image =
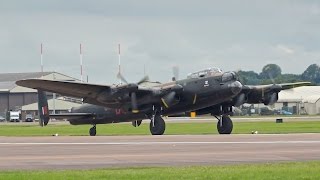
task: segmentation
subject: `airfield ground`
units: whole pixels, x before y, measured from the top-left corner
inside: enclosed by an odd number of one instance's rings
[[[148,122],[143,123],[141,127],[135,128],[128,123],[120,124],[98,125],[98,137],[89,137],[87,133],[90,126],[74,126],[58,122],[51,123],[48,127],[40,127],[35,123],[0,123],[0,177],[6,179],[42,179],[42,177],[48,177],[56,179],[115,179],[193,179],[197,177],[201,179],[233,179],[239,177],[243,179],[319,179],[320,157],[320,117],[302,118],[297,117],[291,118],[283,117],[284,123],[275,123],[275,117],[268,117],[268,119],[253,118],[234,120],[234,135],[216,135],[216,121],[204,119],[188,120],[167,120],[166,136],[149,136]],[[258,134],[251,134],[252,131],[258,131]],[[61,171],[66,169],[77,169],[73,170]],[[58,133],[58,137],[52,135]],[[109,168],[107,169],[95,169],[97,168]]]

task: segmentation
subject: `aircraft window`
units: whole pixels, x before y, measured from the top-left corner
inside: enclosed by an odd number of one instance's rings
[[[186,77],[189,78],[194,78],[205,77],[214,75],[219,74],[223,73],[221,72],[223,71],[219,68],[209,68],[198,72],[192,73],[191,73]]]
[[[199,77],[205,77],[206,73],[204,72],[200,72],[199,75]]]

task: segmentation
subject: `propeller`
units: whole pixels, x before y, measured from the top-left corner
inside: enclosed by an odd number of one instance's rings
[[[147,76],[145,76],[135,84],[139,85],[145,82],[149,81],[149,76],[145,75]],[[117,78],[124,82],[126,84],[130,84],[128,82],[121,73],[118,73],[117,76]]]
[[[165,107],[168,108],[172,105],[175,99],[176,92],[174,91],[171,92],[161,98],[161,100]]]
[[[265,105],[272,105],[278,100],[278,96],[277,93],[272,93],[267,100],[267,101],[264,102]]]
[[[177,66],[173,66],[172,71],[173,71],[173,75],[172,80],[175,81],[179,79],[179,67]]]
[[[124,82],[126,84],[128,84],[128,81],[123,77],[121,73],[118,73],[117,76],[117,78]]]
[[[131,93],[131,98],[132,112],[134,113],[138,113],[139,111],[137,105],[136,93],[134,92]]]
[[[149,76],[145,75],[147,76],[145,76],[139,81],[136,83],[139,85],[145,82],[149,81]]]
[[[270,100],[269,104],[272,105],[276,102],[278,98],[277,93],[273,93],[270,98]]]
[[[237,98],[235,103],[234,106],[239,107],[243,104],[244,104],[245,100],[246,97],[244,93],[241,93]]]
[[[132,92],[130,95],[131,99],[131,103],[132,111],[133,113],[137,113],[139,112],[138,108],[137,99],[136,92]],[[117,75],[117,79],[118,78],[126,84],[130,84],[128,82],[121,73],[118,73]],[[149,79],[149,77],[148,76],[144,76],[141,80],[134,84],[139,85],[143,83],[148,81]]]
[[[276,84],[274,79],[271,73],[272,72],[268,72],[268,75],[271,81],[274,85]]]

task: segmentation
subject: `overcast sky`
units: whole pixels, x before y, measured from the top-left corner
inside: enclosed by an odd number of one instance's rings
[[[225,71],[236,70],[253,70],[259,73],[263,66],[269,63],[275,63],[281,66],[283,73],[302,73],[311,63],[320,63],[320,1],[285,1],[273,0],[263,1],[253,0],[215,1],[211,0],[205,1],[167,0],[156,1],[142,0],[90,0],[30,0],[26,1],[10,0],[0,0],[0,59],[2,72],[29,72],[40,71],[40,43],[44,45],[43,53],[44,71],[55,71],[76,77],[80,79],[79,50],[79,44],[83,43],[83,56],[84,74],[89,76],[89,81],[96,83],[115,83],[118,63],[117,45],[121,43],[121,61],[124,76],[131,82],[137,81],[144,75],[144,65],[148,75],[154,80],[165,82],[171,79],[173,66],[180,65],[180,78],[184,77],[189,73],[209,67],[219,67]]]

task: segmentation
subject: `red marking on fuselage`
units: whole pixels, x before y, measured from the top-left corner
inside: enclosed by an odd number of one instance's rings
[[[121,109],[115,109],[116,113],[116,115],[120,115],[123,114],[123,110]]]
[[[49,114],[48,111],[49,113],[48,106],[44,106],[43,108],[42,106],[42,114],[44,115],[48,115]]]

